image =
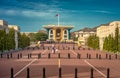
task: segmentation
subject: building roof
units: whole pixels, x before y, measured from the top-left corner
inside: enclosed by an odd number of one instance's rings
[[[59,25],[61,26],[53,25],[45,25],[47,26],[42,26],[47,29],[54,28],[64,28],[71,29],[75,27],[73,26],[65,26]]]

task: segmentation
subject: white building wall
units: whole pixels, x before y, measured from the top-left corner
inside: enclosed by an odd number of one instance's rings
[[[118,26],[120,32],[120,21],[113,21],[115,22],[111,22],[108,26],[101,26],[97,28],[97,35],[99,38],[99,42],[100,50],[103,50],[103,45],[105,37],[109,36],[111,34],[113,36],[115,36],[115,30],[117,27]]]

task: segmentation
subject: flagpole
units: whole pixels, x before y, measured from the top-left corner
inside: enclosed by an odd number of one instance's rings
[[[59,25],[59,13],[58,15],[58,27]]]

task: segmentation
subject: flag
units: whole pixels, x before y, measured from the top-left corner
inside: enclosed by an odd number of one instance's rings
[[[56,16],[59,16],[59,14],[56,14]]]

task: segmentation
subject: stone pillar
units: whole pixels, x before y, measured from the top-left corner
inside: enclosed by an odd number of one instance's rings
[[[17,51],[18,47],[18,33],[19,32],[15,31],[15,48]]]
[[[70,29],[68,29],[68,41],[70,38]]]

